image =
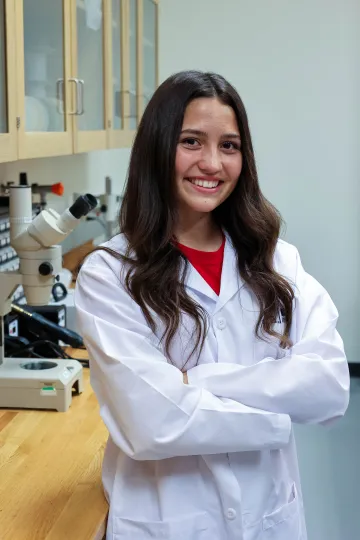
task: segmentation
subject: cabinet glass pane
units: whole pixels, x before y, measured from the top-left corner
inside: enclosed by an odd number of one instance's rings
[[[137,0],[130,0],[130,120],[129,118],[130,129],[137,129]]]
[[[78,129],[85,131],[105,130],[104,97],[104,64],[103,60],[104,56],[103,45],[103,7],[102,2],[85,2],[77,0],[77,38],[78,60],[78,77],[80,81],[78,101]]]
[[[6,36],[5,13],[5,0],[1,0],[0,5],[0,133],[8,133],[8,120],[7,99],[6,56]]]
[[[152,0],[144,0],[143,44],[143,93],[144,107],[146,107],[156,88],[156,6]]]
[[[63,0],[23,0],[24,26],[24,51],[25,73],[25,131],[60,132],[65,131],[64,100],[64,43]]]
[[[121,77],[121,6],[121,0],[112,0],[112,52],[113,64],[112,68],[113,84],[113,108],[114,112],[113,121],[113,129],[123,129],[122,114],[122,97],[121,90],[122,86]]]

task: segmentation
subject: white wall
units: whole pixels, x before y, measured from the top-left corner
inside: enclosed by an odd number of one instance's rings
[[[126,149],[115,150],[101,151],[84,154],[38,159],[24,160],[4,164],[0,164],[0,183],[13,182],[18,182],[20,172],[27,172],[29,184],[37,183],[43,185],[62,182],[65,188],[63,197],[52,195],[47,196],[48,206],[60,212],[70,205],[73,199],[73,193],[91,193],[98,196],[105,192],[105,177],[110,176],[113,181],[112,185],[114,193],[121,194],[123,190],[129,160],[130,150]],[[64,253],[78,246],[91,239],[95,239],[98,243],[106,239],[104,228],[97,222],[82,222],[62,244],[62,249]]]
[[[286,239],[299,247],[305,267],[330,291],[340,312],[340,329],[346,344],[349,359],[355,361],[360,355],[358,341],[359,307],[359,241],[360,219],[358,209],[360,173],[360,153],[357,147],[360,140],[360,71],[359,66],[360,34],[359,30],[360,4],[359,0],[279,0],[254,2],[250,0],[165,0],[161,2],[160,37],[160,74],[162,80],[175,71],[192,68],[219,72],[236,86],[248,111],[257,160],[261,185],[266,195],[280,210],[287,224]]]
[[[54,207],[61,209],[67,206],[74,192],[89,192],[98,195],[105,192],[105,177],[110,176],[113,180],[114,192],[122,193],[128,165],[130,150],[125,149],[94,152],[85,154],[38,159],[32,159],[0,164],[0,183],[13,182],[18,182],[20,172],[27,172],[29,184],[36,183],[44,185],[60,182],[64,183],[65,193],[61,199],[54,196],[49,197],[49,203]]]

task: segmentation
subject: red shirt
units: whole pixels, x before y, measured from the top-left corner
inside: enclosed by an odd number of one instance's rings
[[[214,252],[206,252],[187,247],[181,244],[177,243],[177,245],[182,252],[193,266],[214,291],[218,296],[220,292],[221,279],[225,242],[225,236],[222,243],[222,244],[218,250]]]

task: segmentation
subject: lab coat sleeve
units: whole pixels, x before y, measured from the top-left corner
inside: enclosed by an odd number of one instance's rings
[[[91,381],[100,405],[100,413],[115,444],[134,460],[155,460],[177,456],[210,454],[279,448],[288,444],[291,431],[291,422],[288,415],[259,410],[229,399],[216,397],[207,390],[184,384],[182,372],[168,363],[164,355],[152,343],[152,333],[146,322],[138,305],[132,300],[113,270],[106,263],[92,264],[92,260],[101,260],[102,254],[98,251],[83,266],[77,281],[75,300],[78,326],[89,354]]]
[[[317,281],[305,272],[301,264],[299,255],[296,250],[296,294],[294,318],[293,346],[282,359],[266,358],[253,365],[241,365],[241,352],[238,360],[240,364],[230,363],[202,364],[188,371],[188,383],[207,390],[217,396],[238,401],[251,407],[256,407],[265,410],[289,415],[294,423],[308,424],[327,423],[338,417],[343,416],[347,408],[349,399],[349,371],[342,341],[336,329],[338,313],[329,295]]]

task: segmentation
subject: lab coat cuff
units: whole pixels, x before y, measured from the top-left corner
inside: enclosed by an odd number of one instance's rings
[[[266,414],[271,414],[272,418],[271,422],[274,439],[274,447],[285,446],[289,443],[292,429],[292,422],[290,416],[287,414],[275,413],[271,413],[271,411],[262,411]],[[201,366],[197,366],[191,369],[187,372],[188,384],[209,391],[210,393],[214,393],[214,389],[211,384],[208,384],[209,380],[207,376],[206,364],[202,364]],[[251,407],[247,408],[251,410]]]

